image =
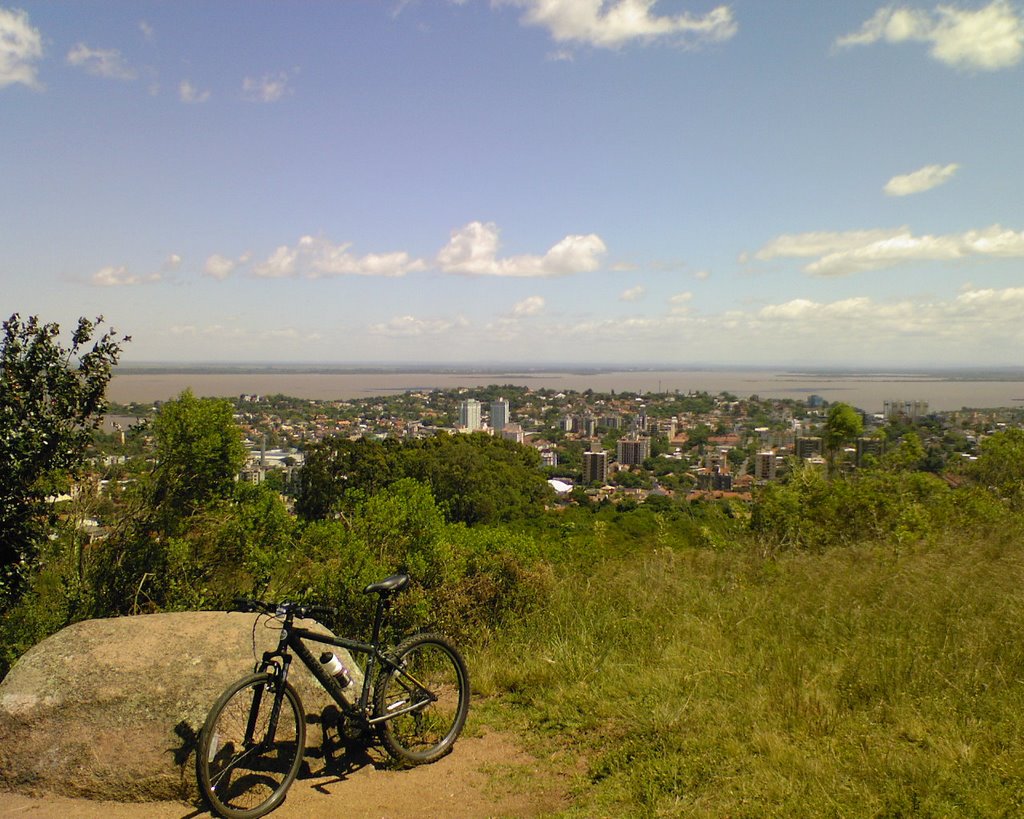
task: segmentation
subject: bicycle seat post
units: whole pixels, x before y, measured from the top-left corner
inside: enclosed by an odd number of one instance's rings
[[[380,593],[377,602],[371,636],[371,644],[379,646],[380,634],[387,611],[390,607],[391,601],[391,596],[385,593]]]

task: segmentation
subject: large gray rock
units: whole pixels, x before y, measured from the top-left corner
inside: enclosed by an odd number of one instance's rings
[[[86,621],[71,626],[41,642],[20,658],[0,685],[0,788],[34,794],[50,792],[70,796],[131,801],[190,799],[196,796],[194,753],[197,736],[214,701],[230,683],[254,669],[254,635],[257,656],[276,645],[278,623],[262,618],[254,632],[254,614],[211,612],[187,612]],[[289,674],[312,721],[325,709],[337,707],[297,658]],[[322,732],[314,723],[307,726],[307,747],[321,746]],[[328,634],[326,628],[304,621],[302,625]],[[310,645],[317,656],[321,646]]]

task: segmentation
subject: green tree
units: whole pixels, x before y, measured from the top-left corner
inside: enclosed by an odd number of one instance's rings
[[[85,450],[106,409],[104,393],[128,336],[118,338],[113,328],[99,334],[102,316],[91,321],[81,317],[67,347],[61,343],[59,325],[13,314],[3,325],[3,336],[0,342],[0,610],[18,597],[24,590],[27,576],[36,561],[40,539],[45,536],[48,492],[56,480],[76,473],[82,465]]]
[[[839,451],[843,445],[857,438],[863,431],[863,420],[861,414],[849,404],[839,402],[831,405],[828,412],[823,440],[830,469],[834,469],[836,465]]]
[[[539,456],[532,448],[481,433],[467,435],[438,435],[427,440],[410,442],[332,439],[317,445],[309,450],[301,475],[301,485],[295,509],[306,520],[322,520],[337,514],[348,514],[355,505],[385,489],[404,477],[409,477],[427,485],[449,520],[472,524],[503,522],[524,518],[540,512],[552,495],[540,466]]]
[[[894,448],[882,457],[881,464],[885,468],[897,471],[911,471],[917,468],[925,457],[926,452],[918,434],[913,431],[908,431]]]
[[[969,475],[977,482],[1002,498],[1006,498],[1014,509],[1024,508],[1024,429],[1008,429],[983,440],[980,445],[978,459],[968,469]]]
[[[241,432],[233,418],[233,408],[226,399],[196,398],[190,390],[184,390],[178,398],[162,405],[151,424],[155,439],[156,464],[153,476],[153,506],[161,521],[166,525],[177,519],[189,516],[209,502],[230,497],[234,493],[236,478],[245,462],[246,453],[242,440]]]

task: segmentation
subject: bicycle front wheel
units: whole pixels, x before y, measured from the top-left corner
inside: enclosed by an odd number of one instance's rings
[[[468,714],[470,690],[468,672],[461,654],[447,639],[437,635],[421,634],[402,642],[394,652],[396,666],[383,672],[376,685],[374,695],[375,716],[388,718],[379,724],[379,735],[386,750],[397,761],[413,765],[433,762],[448,753],[461,732]]]
[[[258,673],[239,680],[223,693],[212,708],[201,731],[197,753],[197,769],[200,788],[216,812],[227,819],[255,819],[275,809],[283,800],[301,765],[305,742],[305,719],[301,701],[290,684],[285,683],[278,698],[279,681],[271,674]],[[275,724],[273,714],[277,701],[279,706]]]

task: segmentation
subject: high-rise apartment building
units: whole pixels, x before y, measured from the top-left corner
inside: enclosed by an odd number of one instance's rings
[[[650,440],[647,438],[637,436],[619,439],[617,443],[617,459],[620,464],[629,466],[642,464],[650,455]]]
[[[608,453],[604,451],[588,451],[583,453],[583,479],[585,484],[596,482],[603,484],[607,482],[608,458]]]
[[[869,457],[880,458],[883,453],[883,442],[882,438],[862,437],[857,439],[856,444],[856,465],[860,467],[864,466]]]
[[[892,400],[883,402],[883,414],[886,419],[890,420],[895,418],[904,417],[910,420],[916,420],[922,418],[928,414],[929,408],[928,402],[919,400],[913,401]]]
[[[492,402],[491,407],[490,426],[495,433],[500,433],[510,421],[510,410],[508,400],[502,398]]]
[[[757,453],[754,464],[755,468],[755,478],[758,480],[774,480],[776,476],[777,464],[777,457],[775,451],[766,450]]]
[[[822,451],[822,441],[820,437],[798,437],[795,442],[795,453],[798,459],[808,459],[816,456],[820,456]]]
[[[481,403],[475,399],[468,399],[461,402],[459,406],[459,426],[463,429],[470,432],[482,429],[481,416]]]

